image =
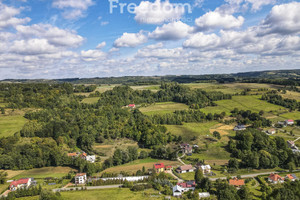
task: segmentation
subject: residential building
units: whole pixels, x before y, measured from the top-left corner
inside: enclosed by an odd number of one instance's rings
[[[191,190],[195,190],[196,185],[195,181],[187,181],[189,182],[179,183],[175,186],[173,188],[173,196],[178,196],[176,197],[182,196],[183,193],[188,191]]]
[[[134,104],[130,104],[126,107],[132,108],[132,109],[136,107],[136,105]]]
[[[276,133],[276,130],[274,129],[270,129],[266,132],[271,135],[272,135]]]
[[[85,184],[87,180],[87,178],[86,173],[77,173],[75,176],[75,184]]]
[[[165,166],[165,170],[168,171],[172,170],[172,166]]]
[[[189,155],[191,155],[193,151],[193,150],[192,146],[188,145],[190,144],[184,143],[180,145],[181,148],[183,153]]]
[[[199,193],[199,197],[200,199],[203,198],[209,198],[210,197],[210,193],[206,192],[201,192],[203,193]]]
[[[246,130],[246,126],[244,125],[238,125],[234,127],[234,131],[239,131]]]
[[[164,172],[165,168],[165,165],[162,163],[157,163],[159,164],[154,164],[154,167],[157,173]]]
[[[236,187],[240,187],[244,185],[245,185],[245,184],[244,180],[240,179],[236,178],[238,177],[233,177],[235,178],[229,180],[229,184],[232,185]]]
[[[21,189],[25,188],[26,189],[30,187],[32,183],[33,179],[34,178],[23,178],[12,182],[11,183],[9,187],[10,190],[13,191],[18,190],[16,189]]]
[[[285,176],[285,180],[289,180],[293,181],[298,180],[298,177],[294,174],[288,174]]]
[[[290,119],[286,120],[285,119],[285,124],[288,125],[293,125],[294,124],[294,120]]]
[[[211,166],[209,165],[204,165],[201,163],[197,163],[195,166],[196,168],[201,170],[203,174],[207,174],[211,173]]]
[[[96,159],[96,156],[94,155],[88,155],[85,157],[86,161],[93,163],[95,163]]]
[[[74,158],[79,157],[89,162],[94,163],[96,160],[96,156],[94,155],[88,155],[88,154],[84,152],[80,153],[82,152],[75,152],[71,153],[68,153],[67,156],[70,157]]]
[[[275,184],[279,183],[283,183],[284,182],[284,178],[283,178],[277,174],[271,173],[269,177],[268,176],[268,181]]]
[[[183,165],[185,166],[181,166],[176,169],[177,174],[178,173],[182,173],[193,172],[194,170],[193,166],[191,165]]]

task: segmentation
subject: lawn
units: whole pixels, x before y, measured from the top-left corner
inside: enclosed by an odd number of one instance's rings
[[[168,165],[177,166],[181,164],[177,161],[161,160],[160,160],[149,158],[146,159],[136,160],[126,164],[114,167],[109,168],[100,173],[101,174],[105,172],[116,173],[123,171],[131,173],[135,173],[138,170],[142,170],[143,166],[147,169],[152,169],[154,164],[159,163],[165,163],[163,164]]]
[[[100,98],[101,97],[88,97],[90,98],[86,98],[81,101],[81,103],[83,103],[92,104],[97,103]]]
[[[76,171],[78,170],[68,167],[46,167],[42,168],[38,168],[27,170],[14,171],[8,170],[9,177],[16,180],[17,179],[29,177],[34,178],[40,178],[53,177],[60,178],[67,175],[69,171],[74,170],[72,171]],[[15,176],[13,178],[11,174],[15,174]],[[21,172],[21,173],[18,172],[22,171]]]
[[[179,174],[182,179],[187,180],[195,180],[194,176],[195,178],[195,172],[189,172],[187,173],[183,173]]]
[[[170,102],[161,102],[163,103],[158,103],[151,105],[147,107],[144,107],[140,108],[140,111],[147,115],[159,114],[163,114],[172,113],[177,110],[183,110],[188,109],[188,106],[184,104],[180,103]]]
[[[13,116],[0,115],[0,137],[6,137],[14,135],[14,134],[22,129],[27,120],[27,119],[24,118],[23,115],[11,115]]]
[[[233,96],[231,100],[226,100],[216,101],[217,106],[215,106],[207,107],[200,110],[204,112],[205,113],[217,113],[226,112],[229,116],[231,111],[235,108],[237,108],[241,110],[250,110],[254,112],[258,112],[262,110],[266,112],[282,110],[286,110],[286,108],[276,105],[267,102],[259,99],[261,97],[258,95],[254,95],[252,96]]]
[[[286,113],[280,115],[280,117],[282,117],[286,119],[290,119],[299,120],[300,118],[300,112],[298,111],[295,111]]]
[[[218,122],[212,121],[213,122],[199,123],[185,123],[182,125],[165,125],[170,132],[175,135],[180,136],[184,139],[182,140],[187,142],[190,141],[195,137],[210,135],[210,128],[218,124]]]
[[[133,192],[126,188],[118,188],[116,189],[95,190],[86,191],[82,191],[62,192],[61,194],[63,198],[63,199],[70,200],[79,200],[77,199],[84,200],[96,200],[100,199],[125,200],[132,200],[151,199],[162,199],[164,195],[159,195],[160,196],[156,198],[153,196],[150,197],[151,194],[156,195],[158,195],[158,191],[150,190],[139,192]]]

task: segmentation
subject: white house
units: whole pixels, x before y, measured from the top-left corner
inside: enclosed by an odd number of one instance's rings
[[[177,196],[175,197],[181,196],[184,191],[184,188],[180,187],[182,186],[177,185],[173,187],[173,196]]]
[[[268,181],[275,184],[279,183],[283,183],[284,182],[284,178],[283,178],[277,174],[271,173],[269,177],[268,176]]]
[[[274,129],[270,129],[266,132],[271,135],[272,135],[276,133],[276,130]]]
[[[285,121],[285,124],[288,125],[293,125],[294,124],[294,120],[290,119],[289,119]]]
[[[77,173],[75,176],[75,184],[85,184],[87,180],[87,178],[86,173]]]
[[[198,164],[197,168],[201,170],[202,170],[203,175],[204,174],[208,174],[211,173],[211,166],[209,165],[201,165],[199,166]]]
[[[27,188],[25,189],[29,188],[33,180],[32,178],[22,178],[24,179],[15,180],[17,181],[12,181],[9,187],[10,190],[13,191],[18,190],[16,189]]]
[[[85,157],[86,161],[93,163],[95,163],[96,159],[96,156],[94,155],[88,155]]]
[[[185,166],[181,166],[176,169],[177,173],[182,173],[193,172],[194,170],[193,166],[191,165],[183,165]]]
[[[210,197],[210,193],[206,192],[201,192],[203,193],[199,193],[199,198],[201,199],[202,198],[206,198]]]
[[[182,183],[178,183],[177,185],[173,187],[173,196],[182,196],[182,193],[186,192],[190,190],[195,190],[196,185],[195,181],[189,181]]]

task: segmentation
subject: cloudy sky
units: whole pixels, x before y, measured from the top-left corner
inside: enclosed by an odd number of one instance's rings
[[[46,78],[97,77],[139,75],[168,75],[225,73],[277,69],[300,69],[300,1],[278,0],[172,0],[167,1],[161,0],[56,0],[0,0],[0,79],[17,78]]]

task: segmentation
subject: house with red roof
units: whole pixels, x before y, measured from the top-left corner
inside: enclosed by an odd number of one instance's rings
[[[284,182],[284,178],[283,178],[277,174],[271,173],[269,177],[268,176],[268,181],[275,184],[279,183],[283,183]]]
[[[157,173],[164,172],[165,168],[165,165],[162,163],[157,163],[159,164],[154,164],[154,167]]]
[[[126,107],[131,108],[132,108],[132,109],[136,107],[136,105],[134,104],[130,104]]]
[[[11,183],[9,187],[10,191],[17,191],[15,190],[20,189],[25,188],[25,189],[29,188],[33,180],[32,178],[21,178],[23,179],[16,180],[12,182]]]
[[[285,124],[288,125],[293,125],[294,124],[294,120],[290,119],[289,119],[285,121]]]
[[[235,178],[229,180],[229,184],[232,185],[236,187],[240,187],[244,185],[245,185],[245,184],[244,180],[240,179],[236,178],[238,177],[233,177]]]
[[[87,176],[86,173],[77,173],[75,176],[75,184],[85,184],[87,180]]]
[[[186,181],[188,182],[178,183],[177,184],[177,185],[173,187],[173,196],[182,196],[183,193],[188,191],[191,190],[195,190],[196,185],[195,181]]]
[[[168,170],[172,170],[172,166],[165,166],[165,170],[167,171]]]
[[[285,176],[285,180],[289,180],[293,181],[298,180],[298,177],[294,174],[288,174]]]

